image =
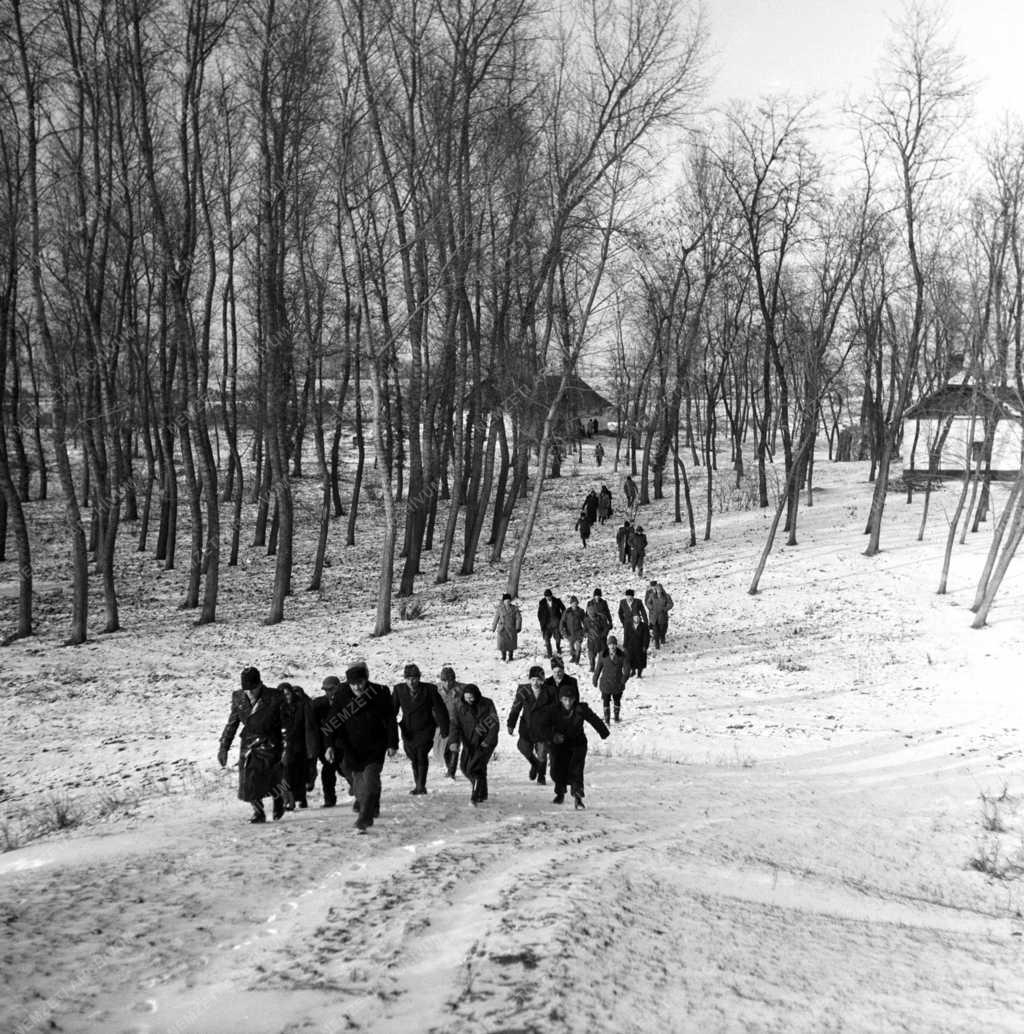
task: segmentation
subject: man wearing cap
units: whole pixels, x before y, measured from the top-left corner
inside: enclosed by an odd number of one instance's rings
[[[560,630],[567,640],[572,662],[576,664],[580,663],[582,644],[585,631],[584,623],[585,619],[585,613],[579,605],[578,598],[574,595],[569,597],[569,605],[563,612],[560,624]]]
[[[613,626],[607,601],[603,599],[600,588],[595,588],[593,596],[587,605],[584,620],[584,626],[587,637],[587,648],[590,671],[594,670],[596,658],[603,652],[607,644],[606,639]]]
[[[629,662],[630,672],[640,678],[647,663],[647,653],[650,640],[650,625],[647,612],[642,601],[636,599],[633,589],[627,589],[624,597],[620,602],[618,614],[623,627],[623,646]]]
[[[674,604],[672,598],[663,587],[660,582],[652,581],[645,595],[645,602],[650,620],[652,640],[657,651],[666,638],[669,616],[669,612]]]
[[[327,723],[330,739],[326,757],[335,764],[340,761],[352,777],[356,800],[354,807],[359,813],[355,826],[361,833],[370,827],[380,811],[381,773],[386,755],[392,757],[397,753],[398,731],[390,692],[386,686],[370,682],[366,662],[357,662],[346,670],[346,680],[334,695]]]
[[[551,723],[558,710],[561,691],[566,687],[573,688],[579,693],[578,683],[575,678],[566,674],[561,657],[556,656],[551,659],[550,663],[552,674],[542,684],[532,713],[530,725],[530,735],[535,745],[535,753],[541,763],[546,765],[552,732]]]
[[[507,724],[509,735],[516,735],[518,725],[517,749],[529,763],[529,780],[536,779],[539,785],[545,785],[546,759],[542,760],[537,756],[536,745],[532,737],[532,725],[533,711],[545,680],[543,668],[539,665],[534,665],[529,670],[528,677],[529,681],[518,686],[513,704],[508,715]]]
[[[307,739],[307,753],[320,761],[320,775],[324,808],[334,807],[337,802],[336,790],[338,773],[342,775],[346,782],[349,795],[353,794],[351,776],[339,765],[327,760],[326,750],[330,745],[330,731],[329,720],[333,698],[342,685],[341,680],[336,675],[329,675],[322,681],[322,695],[311,700],[308,710]]]
[[[564,802],[566,790],[570,788],[577,809],[584,809],[584,773],[588,744],[584,726],[589,723],[603,740],[610,735],[607,725],[584,703],[580,701],[578,688],[563,683],[559,691],[559,707],[552,721],[551,772],[555,793],[552,803],[560,804]]]
[[[497,647],[500,652],[502,661],[512,661],[518,644],[518,634],[522,628],[522,615],[509,593],[504,593],[496,611],[491,630],[496,632]]]
[[[538,606],[537,618],[545,643],[548,658],[553,655],[551,641],[554,637],[556,644],[556,652],[561,652],[561,619],[565,610],[564,605],[560,598],[554,596],[550,588],[545,590],[544,594]]]
[[[235,734],[241,724],[238,798],[251,804],[253,811],[250,822],[263,824],[266,820],[263,798],[271,796],[273,800],[273,818],[278,821],[284,814],[284,782],[281,762],[284,746],[282,704],[282,693],[263,684],[259,669],[247,666],[240,674],[241,688],[233,692],[229,717],[220,738],[218,760],[221,767],[225,767]]]
[[[430,750],[437,730],[447,739],[450,731],[448,711],[434,684],[421,682],[421,671],[415,663],[405,664],[403,672],[403,682],[394,686],[392,693],[392,702],[395,718],[401,713],[399,727],[405,752],[411,763],[415,785],[410,792],[413,796],[427,794],[426,782],[429,765]]]
[[[639,524],[634,524],[629,533],[628,540],[628,549],[631,569],[641,577],[643,576],[643,567],[648,538]]]
[[[447,664],[440,669],[438,687],[439,694],[447,710],[449,721],[449,732],[442,737],[439,731],[435,745],[435,754],[445,762],[447,777],[454,780],[458,766],[459,748],[454,732],[455,708],[461,696],[462,686],[456,679],[455,670]]]
[[[630,665],[626,654],[618,645],[616,637],[609,634],[605,651],[598,657],[593,676],[593,685],[599,689],[602,699],[605,723],[611,720],[611,707],[614,702],[614,721],[620,722],[621,701],[625,685],[630,673]]]
[[[475,805],[488,799],[487,766],[497,745],[500,723],[495,706],[491,700],[483,697],[478,686],[471,683],[463,686],[460,700],[457,705],[453,733],[461,746],[460,768],[471,784],[471,803]]]

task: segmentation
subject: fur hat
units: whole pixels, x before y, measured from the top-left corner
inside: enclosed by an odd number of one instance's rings
[[[544,591],[544,596],[548,598],[552,598],[553,594],[552,590],[549,588]]]
[[[545,676],[543,668],[539,665],[534,665],[529,668],[528,676],[531,680],[536,677],[544,678]]]
[[[558,689],[559,699],[566,698],[570,698],[579,702],[580,696],[578,688],[571,683],[567,682],[561,685]]]
[[[625,592],[625,596],[629,597],[633,597],[634,595],[634,590],[632,589],[626,589]]]
[[[421,677],[421,672],[418,666],[414,663],[407,663],[403,669],[403,677],[406,678]]]
[[[241,687],[246,690],[258,688],[261,684],[261,675],[259,670],[255,667],[250,666],[243,669],[241,673]]]
[[[593,596],[597,598],[602,598],[602,590],[599,588],[595,588],[593,592]]]
[[[364,680],[369,680],[368,666],[365,662],[359,661],[347,668],[345,677],[347,682],[350,684],[355,681]]]
[[[441,668],[439,675],[439,679],[443,681],[447,680],[452,682],[456,681],[455,672],[451,666],[446,665]]]
[[[336,675],[330,675],[323,680],[321,688],[325,691],[338,689],[341,685],[341,681]]]

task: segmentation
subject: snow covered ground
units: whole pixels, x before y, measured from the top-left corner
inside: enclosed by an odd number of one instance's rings
[[[465,781],[448,782],[432,767],[427,797],[409,797],[410,769],[401,754],[385,766],[383,816],[366,837],[354,835],[350,810],[311,808],[257,828],[234,796],[236,773],[216,766],[216,744],[241,667],[256,663],[268,683],[288,679],[315,693],[323,677],[362,655],[376,680],[393,683],[412,659],[432,678],[445,662],[493,698],[504,718],[517,684],[544,649],[533,615],[544,588],[585,599],[598,584],[614,608],[626,587],[645,588],[616,563],[614,520],[596,528],[585,552],[571,529],[581,497],[604,474],[618,497],[620,479],[588,459],[548,486],[521,586],[525,633],[514,665],[498,662],[489,623],[508,568],[481,563],[478,575],[433,587],[434,555],[424,557],[423,620],[397,621],[393,636],[370,638],[377,553],[371,514],[362,519],[358,547],[333,546],[322,592],[304,594],[301,569],[284,625],[263,627],[273,561],[250,549],[241,568],[224,572],[219,624],[197,629],[175,606],[184,578],[125,548],[122,632],[64,649],[63,569],[42,570],[41,635],[3,650],[1,827],[12,849],[1,855],[0,1031],[205,1033],[392,1032],[1019,1031],[1024,1029],[1024,802],[1021,572],[1012,568],[986,630],[971,631],[969,606],[992,524],[954,551],[949,594],[935,595],[953,490],[936,493],[924,542],[916,541],[922,502],[891,494],[879,557],[862,556],[869,492],[864,464],[817,464],[814,508],[802,508],[800,545],[774,551],[756,597],[746,594],[771,516],[755,510],[716,515],[710,540],[688,550],[668,499],[644,508],[649,571],[676,599],[667,644],[625,694],[623,720],[605,743],[591,737],[586,811],[567,810],[533,783],[505,731],[492,768],[490,801],[472,809]],[[63,817],[69,829],[34,836]],[[581,676],[585,699],[600,700]]]

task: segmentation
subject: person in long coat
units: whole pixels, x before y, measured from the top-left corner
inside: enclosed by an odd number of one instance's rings
[[[572,662],[576,664],[580,663],[582,644],[585,633],[585,613],[580,606],[577,596],[569,596],[569,605],[563,612],[560,622],[560,631],[567,641]],[[561,646],[559,642],[559,651]]]
[[[578,530],[583,547],[586,548],[591,533],[592,523],[588,521],[582,513],[581,514],[574,526],[574,530]]]
[[[587,649],[590,672],[594,671],[596,659],[607,647],[607,637],[612,628],[607,602],[599,597],[594,597],[588,603],[584,620],[584,625],[587,637]]]
[[[248,667],[241,672],[241,689],[233,691],[229,716],[220,738],[218,760],[222,768],[226,766],[231,745],[240,725],[239,781],[238,798],[252,805],[251,823],[262,823],[266,821],[263,799],[270,795],[273,800],[273,817],[276,821],[283,816],[285,808],[284,783],[281,763],[284,745],[282,703],[282,695],[275,689],[264,685],[258,668]]]
[[[514,701],[507,718],[508,733],[515,736],[518,732],[517,748],[521,754],[529,763],[529,780],[536,780],[539,785],[545,785],[546,759],[538,758],[532,730],[533,711],[545,679],[543,668],[539,665],[534,665],[529,669],[528,682],[518,685]]]
[[[650,625],[649,618],[643,603],[635,597],[633,590],[629,589],[620,603],[618,614],[623,627],[623,647],[629,661],[631,674],[641,677],[647,664],[647,658],[650,641]]]
[[[645,604],[650,620],[652,641],[656,650],[663,644],[666,638],[669,616],[669,611],[675,606],[672,598],[663,587],[660,582],[652,581],[645,595]]]
[[[597,520],[599,504],[597,493],[592,489],[590,489],[582,505],[581,512],[581,520],[585,517],[588,524],[592,526]]]
[[[386,756],[392,757],[397,753],[398,731],[390,692],[386,686],[369,682],[368,668],[364,662],[359,662],[346,669],[346,680],[334,695],[326,724],[330,745],[327,750],[327,759],[335,763],[340,760],[352,777],[355,796],[354,809],[359,811],[355,826],[361,833],[366,831],[380,813],[381,773]]]
[[[627,475],[623,484],[623,490],[626,502],[627,510],[632,508],[636,499],[638,492],[637,486],[633,481],[631,475]]]
[[[560,804],[564,801],[566,790],[570,789],[577,809],[584,809],[584,774],[588,743],[585,731],[585,724],[591,725],[603,740],[610,735],[607,724],[597,716],[588,705],[580,701],[578,687],[565,683],[559,690],[559,707],[552,722],[551,761],[551,772],[555,792],[553,803]]]
[[[561,642],[562,636],[561,621],[565,608],[563,601],[554,595],[552,589],[546,589],[543,596],[538,605],[537,616],[538,622],[545,644],[547,656],[551,657],[555,651],[561,653]],[[552,639],[555,640],[556,650],[552,651]]]
[[[488,698],[483,697],[478,686],[470,683],[463,686],[461,699],[457,705],[455,719],[455,733],[461,746],[460,769],[471,784],[471,803],[475,805],[488,799],[487,766],[497,745],[500,723],[494,703]]]
[[[282,713],[284,729],[283,772],[288,791],[285,796],[285,810],[293,810],[296,805],[300,808],[308,807],[307,792],[312,789],[316,773],[316,753],[309,750],[308,731],[311,702],[302,687],[284,681],[277,687],[283,699]]]
[[[552,674],[545,680],[540,688],[530,721],[530,736],[535,746],[535,754],[542,763],[547,764],[552,732],[552,721],[558,709],[560,691],[566,686],[573,686],[578,693],[578,683],[576,679],[565,672],[562,658],[555,656],[550,662]]]
[[[510,594],[505,592],[497,608],[491,630],[496,632],[497,647],[503,661],[512,661],[518,644],[518,634],[522,629],[522,613],[514,603]]]
[[[594,449],[594,455],[597,467],[601,467],[605,451],[601,442],[597,442]]]
[[[647,543],[647,537],[640,525],[634,525],[629,532],[628,541],[628,549],[631,569],[640,576],[643,577],[643,569]]]
[[[606,485],[602,485],[599,493],[598,516],[599,523],[604,524],[607,519],[612,515],[612,496],[610,491]]]
[[[598,657],[593,676],[593,685],[598,688],[602,698],[604,717],[606,723],[611,720],[612,703],[614,706],[614,722],[620,722],[621,700],[630,670],[630,663],[625,651],[620,648],[615,636],[608,636],[606,650]]]
[[[449,719],[448,732],[442,736],[439,728],[435,744],[435,755],[445,763],[447,778],[455,780],[459,756],[459,746],[454,728],[455,710],[462,691],[462,684],[457,681],[454,669],[447,665],[442,667],[438,677],[438,692],[447,710]]]
[[[423,795],[427,793],[426,782],[429,766],[430,752],[437,730],[447,739],[450,732],[449,716],[446,706],[434,684],[422,682],[420,669],[415,663],[405,664],[403,672],[403,682],[394,686],[392,693],[393,708],[396,718],[401,714],[399,725],[404,750],[412,765],[414,785],[410,795]]]
[[[625,564],[629,559],[629,542],[632,523],[627,519],[618,529],[616,535],[616,543],[618,548],[619,562]]]

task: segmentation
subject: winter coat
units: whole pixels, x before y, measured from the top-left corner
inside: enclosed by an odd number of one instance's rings
[[[283,760],[286,765],[296,764],[310,757],[316,758],[315,748],[311,754],[309,750],[308,732],[312,702],[301,687],[293,686],[282,694],[282,718],[284,733],[284,745]]]
[[[599,502],[597,494],[592,489],[586,497],[582,506],[580,516],[581,522],[584,518],[588,524],[592,525],[596,522],[597,518]]]
[[[559,629],[562,616],[565,611],[565,607],[561,599],[557,597],[550,597],[544,596],[538,606],[537,617],[541,630],[554,632]]]
[[[519,735],[526,740],[531,740],[531,726],[534,708],[538,700],[532,682],[518,685],[514,701],[507,718],[507,726],[510,734],[514,734],[518,728]]]
[[[623,490],[625,495],[627,507],[632,507],[638,493],[637,486],[628,475],[623,484]]]
[[[616,542],[618,549],[620,561],[628,558],[629,554],[629,543],[631,528],[630,522],[626,522],[616,531]]]
[[[440,738],[442,747],[455,742],[455,710],[463,690],[463,685],[456,681],[450,690],[446,690],[443,685],[438,687],[438,694],[444,705],[448,715],[448,731]]]
[[[627,656],[628,670],[636,669],[641,672],[646,666],[651,633],[649,624],[641,622],[638,626],[626,629],[623,638],[623,648]]]
[[[619,619],[625,633],[641,623],[645,625],[649,624],[649,619],[643,603],[635,597],[624,597],[620,602],[618,610]]]
[[[543,683],[531,716],[529,739],[533,742],[545,742],[551,740],[551,723],[556,709],[560,708],[560,695],[567,688],[579,696],[578,681],[572,676],[564,675],[560,684],[556,684],[553,676],[549,676]]]
[[[604,598],[595,596],[589,600],[586,609],[587,616],[590,617],[597,611],[603,615],[609,631],[612,627],[612,619],[609,604]]]
[[[582,640],[585,630],[585,623],[586,614],[577,604],[565,609],[560,622],[560,629],[565,636],[572,641]]]
[[[329,719],[333,694],[326,694],[310,699],[307,714],[306,738],[307,742],[307,753],[312,757],[323,758],[326,750],[330,745],[329,726]]]
[[[343,683],[333,696],[328,716],[324,725],[329,745],[334,748],[336,765],[339,761],[347,772],[362,771],[368,764],[383,760],[387,752],[398,748],[398,731],[390,692],[385,685],[369,683],[359,695],[347,683]]]
[[[631,667],[625,651],[618,647],[613,648],[609,647],[596,660],[593,678],[593,685],[598,688],[603,698],[621,694],[628,678]]]
[[[646,550],[647,542],[647,538],[645,533],[634,528],[631,528],[628,535],[628,544],[630,557],[635,559],[643,556]]]
[[[559,705],[558,711],[552,720],[552,742],[564,747],[580,746],[586,744],[585,724],[590,724],[603,740],[611,734],[606,724],[587,704],[577,700],[568,712]]]
[[[221,752],[229,751],[238,728],[242,726],[240,737],[239,776],[238,798],[245,801],[256,801],[270,795],[273,788],[279,785],[282,779],[281,762],[284,746],[282,703],[282,695],[278,690],[261,684],[257,693],[253,698],[246,689],[233,691],[229,717],[220,738]]]
[[[645,602],[651,625],[655,624],[663,618],[667,619],[668,612],[673,608],[673,599],[666,591],[649,588],[645,595]]]
[[[517,637],[522,628],[522,616],[519,608],[509,601],[502,601],[497,607],[491,631],[497,631],[497,647],[501,652],[514,651],[517,647]]]
[[[445,739],[449,736],[450,726],[448,709],[436,686],[430,683],[420,682],[415,693],[403,682],[394,686],[392,693],[392,705],[395,717],[401,712],[402,716],[399,727],[404,745],[410,749],[430,747],[434,740],[435,733],[439,728]]]
[[[603,486],[599,495],[598,514],[602,522],[612,515],[612,498],[611,493],[607,486]]]
[[[473,691],[475,699],[473,703],[467,703],[461,696],[456,705],[453,733],[453,740],[469,748],[474,753],[485,752],[489,755],[497,747],[500,725],[498,715],[493,701],[482,696],[478,687],[471,683],[463,687],[463,693]]]

